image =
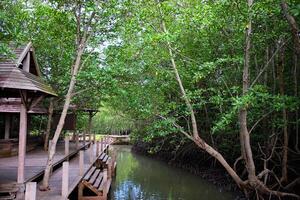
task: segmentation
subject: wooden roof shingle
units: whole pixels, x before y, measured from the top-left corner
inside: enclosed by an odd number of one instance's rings
[[[46,83],[42,80],[40,71],[35,57],[34,50],[30,41],[27,45],[19,46],[10,45],[11,49],[14,54],[14,58],[6,58],[0,55],[0,97],[13,97],[18,96],[20,90],[24,90],[28,91],[30,95],[39,95],[43,94],[53,96],[57,96],[54,90]],[[31,56],[30,62],[30,66],[29,71],[22,70],[22,63],[25,58],[28,54]]]

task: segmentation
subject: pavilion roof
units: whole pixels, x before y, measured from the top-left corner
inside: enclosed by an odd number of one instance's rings
[[[2,56],[0,56],[0,97],[19,97],[19,90],[26,90],[30,96],[46,95],[47,96],[58,96],[55,92],[51,87],[51,86],[44,82],[42,78],[41,79],[41,74],[35,58],[34,51],[31,43],[29,43],[25,46],[23,46],[12,49],[15,55],[16,59],[9,58],[5,58]],[[22,63],[27,54],[30,54],[30,65],[29,72],[22,69]]]

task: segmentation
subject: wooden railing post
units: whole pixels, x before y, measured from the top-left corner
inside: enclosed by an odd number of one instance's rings
[[[63,162],[62,180],[62,197],[66,198],[68,197],[68,193],[69,177],[69,162]]]
[[[108,176],[107,169],[104,169],[103,172],[103,182],[104,184],[103,195],[105,199],[107,196],[107,191],[108,193],[107,188],[107,184]]]
[[[65,156],[68,156],[69,154],[69,137],[67,137],[69,136],[65,137]]]
[[[107,173],[108,179],[111,179],[112,177],[112,161],[110,157],[108,161]]]
[[[93,137],[93,142],[95,145],[96,140],[96,136],[94,132]]]
[[[90,143],[89,153],[89,157],[90,163],[93,163],[93,145],[94,144]]]
[[[79,175],[82,176],[84,175],[84,151],[82,150],[80,151],[79,152]]]
[[[78,131],[75,136],[75,140],[77,141],[75,143],[76,147],[76,151],[79,147],[79,136]]]
[[[100,148],[101,146],[100,150],[101,148],[100,152],[103,152],[103,139],[102,136],[100,141],[101,143],[101,144]]]
[[[96,156],[98,157],[100,153],[99,152],[99,141],[97,139],[96,144]]]
[[[28,182],[27,184],[26,182],[25,198],[25,200],[36,200],[36,195],[37,183],[35,182]]]

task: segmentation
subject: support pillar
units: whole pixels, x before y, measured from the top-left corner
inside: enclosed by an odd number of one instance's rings
[[[11,118],[11,115],[9,114],[5,114],[5,135],[4,139],[9,139],[10,133]]]
[[[24,173],[25,161],[26,147],[27,129],[27,109],[25,103],[23,99],[27,99],[26,98],[25,96],[22,100],[20,111],[20,118],[19,135],[19,139],[18,158],[18,167],[17,182],[21,184],[23,184],[25,175]]]

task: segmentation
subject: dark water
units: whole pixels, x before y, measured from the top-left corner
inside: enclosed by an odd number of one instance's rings
[[[210,183],[194,175],[179,169],[169,166],[163,162],[159,161],[143,156],[135,154],[131,152],[130,146],[114,146],[114,151],[117,151],[117,171],[115,180],[112,185],[110,196],[110,200],[229,200],[234,199],[234,196],[230,193],[222,191]]]

